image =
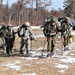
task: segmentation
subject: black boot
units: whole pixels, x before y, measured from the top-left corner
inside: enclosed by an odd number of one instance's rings
[[[47,54],[47,57],[52,57],[54,54],[54,52],[51,52]]]
[[[24,54],[24,51],[22,50],[20,50],[20,54]]]

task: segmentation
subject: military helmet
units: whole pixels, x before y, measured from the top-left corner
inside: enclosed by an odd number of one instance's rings
[[[27,26],[30,26],[30,23],[29,22],[25,22],[26,27]]]
[[[50,16],[50,18],[52,22],[56,22],[56,20],[57,20],[55,16]]]
[[[66,16],[65,19],[68,21],[70,21],[70,18]]]

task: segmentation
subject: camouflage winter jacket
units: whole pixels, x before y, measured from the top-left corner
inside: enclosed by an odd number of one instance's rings
[[[71,28],[74,26],[70,23],[63,23],[62,26],[62,30],[63,30],[65,31],[62,33],[67,34],[71,35]]]
[[[60,30],[61,32],[61,27],[58,23],[54,23],[56,24],[52,26],[50,22],[49,24],[45,25],[44,26],[43,32],[45,36],[51,36],[56,35]]]
[[[22,38],[27,39],[28,38],[32,40],[32,39],[36,39],[35,38],[34,34],[31,28],[30,27],[24,28],[26,27],[22,28],[20,31],[20,34]]]
[[[3,32],[4,37],[9,38],[13,38],[14,36],[14,30],[12,29],[9,30],[7,29],[4,31]]]

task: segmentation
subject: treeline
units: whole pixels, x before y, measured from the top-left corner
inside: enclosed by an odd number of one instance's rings
[[[28,21],[32,24],[30,25],[41,25],[44,19],[49,17],[51,15],[55,15],[58,19],[58,17],[62,17],[63,15],[63,10],[59,9],[58,11],[53,9],[51,11],[50,9],[51,3],[52,5],[51,0],[18,0],[17,2],[12,5],[11,6],[10,8],[8,2],[7,5],[5,5],[1,4],[0,7],[0,23],[3,22],[7,23],[5,24],[10,24],[10,23],[15,26],[18,25],[25,23],[27,21]]]
[[[64,0],[64,11],[66,15],[74,19],[75,19],[75,0]]]

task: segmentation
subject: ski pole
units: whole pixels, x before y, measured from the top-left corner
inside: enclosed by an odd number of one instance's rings
[[[31,41],[31,51],[32,49],[32,39]],[[37,42],[37,40],[33,40],[36,42]]]
[[[32,49],[32,39],[31,41],[31,51]]]
[[[43,47],[42,54],[41,54],[43,57],[43,53],[45,46],[46,42],[46,38],[45,36]]]

